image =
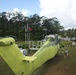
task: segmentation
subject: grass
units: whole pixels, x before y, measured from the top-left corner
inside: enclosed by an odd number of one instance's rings
[[[25,44],[25,41],[16,41],[16,44],[23,45]]]

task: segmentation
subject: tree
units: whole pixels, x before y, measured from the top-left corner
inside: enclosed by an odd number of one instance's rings
[[[28,32],[30,32],[31,40],[39,40],[43,39],[45,35],[50,34],[59,34],[61,28],[62,30],[63,28],[63,26],[61,26],[57,18],[56,17],[50,18],[48,18],[44,16],[40,17],[39,15],[35,14],[28,17],[26,15],[26,17],[21,14],[23,13],[19,12],[14,13],[12,12],[13,13],[8,12],[10,13],[4,12],[2,13],[0,13],[0,35],[3,36],[7,36],[12,35],[17,36],[17,39],[22,40],[26,39],[25,38],[25,27],[26,25],[26,28],[28,23],[28,27],[32,29],[32,30]]]
[[[32,29],[31,36],[33,40],[42,39],[42,31],[43,33],[42,29],[43,30],[41,26],[40,25],[41,17],[38,16],[40,15],[35,14],[29,18],[29,25]],[[41,35],[40,36],[40,34],[41,34]]]
[[[44,20],[43,21],[43,27],[46,32],[46,34],[53,34],[57,33],[58,34],[61,28],[62,30],[63,28],[63,26],[61,26],[57,18],[53,17],[55,18],[52,18],[48,19],[48,18]]]
[[[5,12],[3,12],[0,18],[0,28],[2,36],[6,35],[7,33],[7,27],[8,19],[7,19],[5,14],[7,13]]]

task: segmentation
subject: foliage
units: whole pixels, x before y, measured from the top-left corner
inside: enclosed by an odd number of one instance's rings
[[[67,36],[71,38],[74,37],[76,37],[76,28],[71,28],[73,29],[64,30],[59,33],[61,35],[63,36],[61,37],[66,37]],[[62,35],[62,33],[63,33],[63,34]]]
[[[0,36],[7,36],[12,35],[16,36],[18,40],[24,40],[25,38],[25,29],[27,29],[27,25],[28,23],[28,32],[27,30],[28,34],[30,32],[30,37],[31,35],[30,39],[33,40],[39,40],[43,39],[45,35],[50,34],[59,34],[60,29],[63,29],[63,26],[61,26],[57,18],[55,17],[51,18],[43,17],[45,16],[40,17],[39,15],[35,14],[28,17],[23,16],[20,12],[18,14],[18,11],[15,15],[15,13],[9,13],[4,12],[0,13]],[[30,30],[29,29],[30,27],[32,29]]]

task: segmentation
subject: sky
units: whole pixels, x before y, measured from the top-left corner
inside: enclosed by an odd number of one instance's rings
[[[49,18],[56,17],[57,17],[61,25],[65,27],[65,29],[70,28],[76,28],[76,0],[0,0],[0,12],[12,11],[10,12],[14,11],[18,11],[19,12],[20,11],[21,12],[26,16],[32,15],[36,13],[41,16],[44,16]]]

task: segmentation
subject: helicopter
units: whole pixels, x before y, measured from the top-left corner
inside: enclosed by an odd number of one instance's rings
[[[21,53],[18,47],[15,42],[15,39],[11,38],[12,37],[0,39],[0,75],[29,75],[33,74],[34,71],[47,61],[53,58],[54,58],[58,51],[60,47],[59,44],[59,40],[57,36],[58,35],[50,35],[52,36],[48,36],[48,37],[42,46],[36,53],[31,56],[26,56]]]

